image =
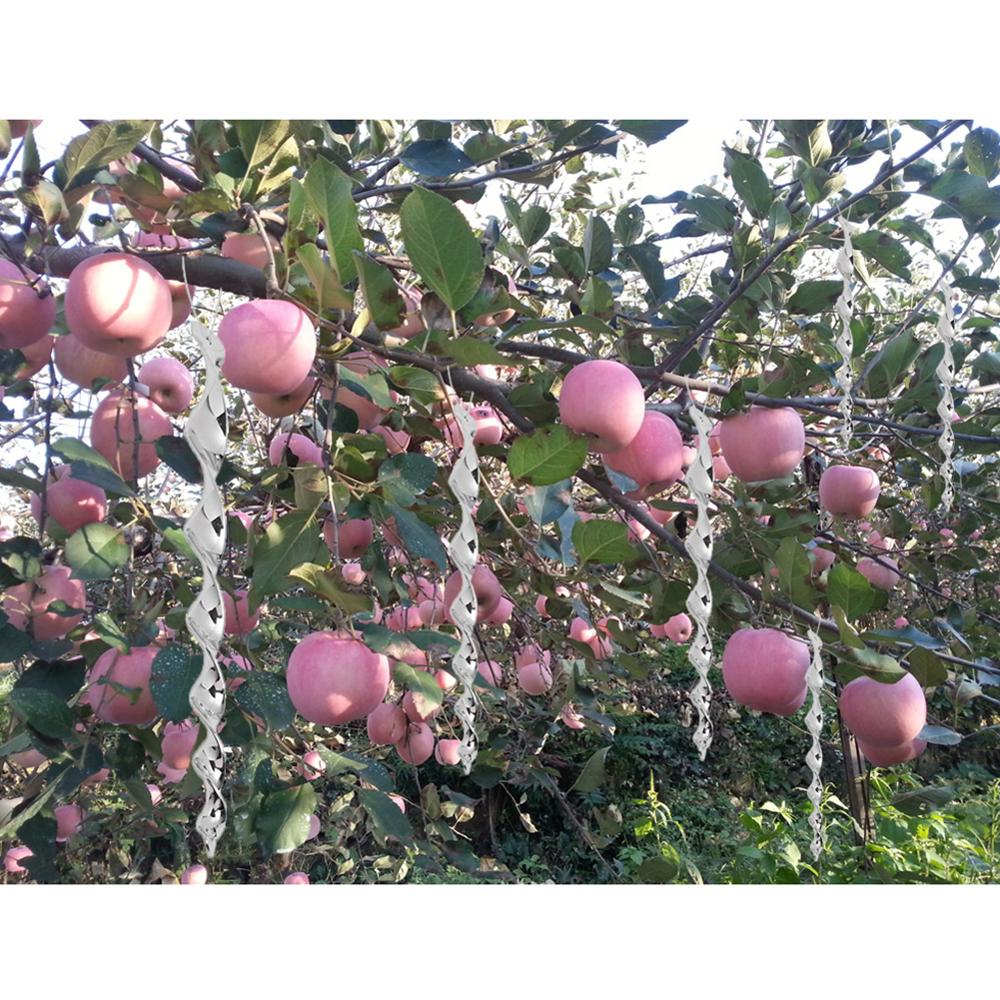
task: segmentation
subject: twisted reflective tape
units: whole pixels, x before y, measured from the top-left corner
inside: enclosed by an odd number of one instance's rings
[[[851,238],[851,225],[840,217],[839,222],[845,240],[836,260],[836,267],[843,281],[843,289],[836,303],[836,309],[841,325],[835,344],[843,360],[837,371],[836,378],[841,391],[840,411],[842,420],[841,437],[843,450],[848,451],[853,434],[853,410],[852,395],[854,380],[852,364],[853,346],[851,323],[853,312],[853,248]]]
[[[708,438],[713,423],[692,401],[688,405],[688,414],[698,433],[698,445],[695,459],[688,468],[685,480],[697,509],[694,526],[689,526],[685,538],[685,548],[695,567],[697,575],[695,584],[687,597],[686,606],[695,625],[695,632],[689,650],[689,659],[698,674],[698,680],[689,693],[690,700],[698,712],[698,721],[693,740],[703,761],[712,742],[712,726],[709,712],[712,690],[709,678],[712,656],[711,638],[708,627],[712,609],[712,595],[708,573],[713,547],[712,526],[708,511],[709,502],[713,486],[711,445]]]
[[[218,564],[226,542],[226,519],[222,495],[216,480],[226,450],[227,417],[220,370],[224,355],[223,345],[196,320],[190,320],[190,330],[205,356],[205,390],[188,418],[183,435],[198,459],[202,474],[202,496],[184,526],[184,534],[201,563],[203,578],[202,587],[186,616],[187,627],[201,648],[203,656],[202,670],[191,689],[189,698],[193,713],[205,729],[205,737],[192,756],[192,766],[202,780],[206,801],[196,821],[196,828],[204,843],[208,856],[212,857],[226,825],[226,806],[221,790],[225,752],[219,734],[225,707],[225,684],[217,659],[218,648],[223,634],[223,602],[218,577]]]
[[[945,285],[944,302],[937,328],[943,348],[942,357],[935,371],[940,385],[940,397],[937,410],[942,422],[942,428],[938,443],[942,456],[939,471],[944,483],[941,501],[944,512],[950,511],[954,498],[953,480],[954,476],[953,454],[955,441],[953,422],[956,411],[952,392],[956,371],[952,347],[954,342],[955,332],[951,312],[951,296]]]
[[[459,757],[466,774],[470,772],[477,754],[475,681],[479,656],[475,632],[478,613],[478,603],[473,584],[473,573],[478,561],[478,538],[472,512],[479,495],[480,477],[478,457],[474,445],[475,421],[465,405],[455,404],[454,415],[461,434],[462,447],[447,482],[460,506],[461,520],[458,530],[446,543],[448,555],[461,576],[461,589],[448,611],[459,632],[460,644],[451,661],[452,672],[462,684],[462,692],[455,707],[455,713],[462,725],[462,738],[459,750]]]
[[[811,805],[810,824],[813,831],[811,849],[814,860],[818,860],[824,846],[822,799],[823,786],[821,776],[823,758],[821,740],[823,717],[821,701],[823,685],[822,642],[817,632],[810,627],[808,637],[811,648],[811,660],[807,675],[807,686],[811,701],[806,716],[806,727],[812,738],[806,761],[811,773],[811,781],[807,793]]]

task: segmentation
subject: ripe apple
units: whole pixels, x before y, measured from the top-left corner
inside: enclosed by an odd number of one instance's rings
[[[24,272],[12,262],[0,257],[0,349],[20,349],[41,340],[49,334],[56,319],[57,306],[55,298],[50,292],[42,296],[28,283],[39,276],[25,267]]]
[[[806,677],[810,661],[809,649],[805,643],[778,630],[770,628],[747,628],[736,631],[727,642],[723,656],[723,676],[726,687],[734,701],[756,710],[781,715],[791,715],[805,701]]]
[[[163,340],[171,325],[173,313],[172,296],[165,280],[149,263],[134,254],[108,253],[87,258],[75,267],[70,275],[64,300],[65,315],[70,331],[85,345],[97,351],[123,358],[133,357],[155,346]]]
[[[907,672],[896,683],[882,683],[866,676],[857,677],[845,685],[839,696],[839,706],[842,719],[862,743],[872,748],[891,748],[910,743],[920,732],[926,723],[926,700],[920,684],[914,676]]]
[[[32,581],[8,587],[0,599],[4,612],[8,615],[9,624],[22,631],[26,631],[29,618],[35,640],[48,641],[62,638],[82,621],[87,601],[85,585],[82,581],[72,578],[70,568],[65,566],[49,566],[44,569],[39,577]],[[51,604],[62,600],[71,608],[80,609],[80,615],[66,616],[47,610]]]
[[[173,427],[169,419],[156,403],[144,397],[135,397],[116,390],[105,397],[94,412],[91,421],[91,445],[105,457],[123,479],[132,480],[146,476],[158,466],[160,461],[155,448],[155,441],[161,437],[173,435]],[[135,418],[136,413],[139,432],[139,448],[135,448]],[[138,450],[138,469],[134,460]]]
[[[226,351],[221,373],[232,385],[250,392],[271,395],[282,395],[298,391],[307,377],[315,359],[317,343],[316,332],[307,314],[294,303],[282,300],[271,299],[246,302],[228,311],[219,325],[218,336]]]
[[[805,445],[805,428],[799,415],[789,407],[775,408],[752,406],[748,412],[730,416],[722,421],[719,437],[724,458],[735,475],[743,482],[754,483],[789,477],[803,460]]]
[[[311,722],[325,726],[341,725],[367,716],[382,702],[388,689],[390,676],[389,661],[384,655],[375,653],[357,639],[344,632],[324,631],[312,633],[300,640],[289,658],[286,677],[290,698],[298,713]]]
[[[396,743],[395,748],[400,757],[407,763],[419,765],[428,760],[433,752],[435,739],[432,729],[424,722],[410,722],[405,735]]]
[[[94,350],[83,343],[75,336],[69,334],[55,338],[53,356],[56,368],[65,379],[78,386],[90,390],[97,379],[107,380],[107,387],[123,383],[127,376],[126,359]]]
[[[242,588],[235,591],[235,598],[223,590],[222,595],[224,618],[223,630],[225,635],[245,638],[256,628],[259,623],[262,608],[259,608],[251,614],[249,610],[247,589]]]
[[[149,389],[149,398],[165,412],[174,414],[181,413],[190,405],[194,392],[194,384],[192,375],[186,366],[173,357],[157,357],[144,363],[138,373],[138,381]]]
[[[500,582],[489,567],[481,563],[474,568],[472,576],[472,585],[478,603],[477,622],[482,623],[495,611],[502,595]],[[450,618],[452,606],[459,596],[462,586],[461,574],[457,569],[449,577],[445,585],[444,604]]]
[[[251,400],[258,409],[267,416],[274,418],[278,418],[295,414],[301,410],[314,392],[317,380],[311,376],[307,376],[297,388],[290,392],[281,394],[250,393]]]
[[[375,745],[393,745],[399,742],[405,736],[409,720],[403,710],[397,704],[384,702],[374,709],[367,717],[367,732],[369,740]]]
[[[644,416],[639,430],[628,445],[618,451],[608,452],[603,455],[605,463],[609,468],[628,477],[637,484],[637,490],[630,492],[630,496],[648,497],[661,492],[683,476],[683,442],[679,431],[670,417],[657,411],[650,411]]]
[[[645,416],[645,399],[641,383],[631,370],[618,362],[607,360],[592,360],[575,366],[568,374],[563,383],[559,399],[560,420],[570,429],[591,438],[591,450],[602,452],[614,452],[625,448],[639,432]]]
[[[258,232],[228,233],[223,242],[220,252],[223,257],[236,260],[252,267],[263,269],[269,266],[269,256],[263,239]],[[268,240],[274,253],[280,253],[280,245],[275,238],[268,234]]]
[[[880,492],[879,478],[874,471],[863,466],[837,465],[828,467],[821,476],[819,486],[819,497],[821,506],[830,513],[853,519],[865,517],[875,508]]]
[[[352,560],[360,558],[368,549],[372,543],[374,535],[373,523],[370,519],[348,518],[338,523],[328,517],[323,526],[323,536],[330,551],[342,560]]]
[[[135,647],[127,654],[112,648],[103,653],[96,661],[88,674],[85,701],[101,721],[119,725],[147,726],[156,718],[157,712],[150,689],[152,663],[160,649],[152,645],[143,647]],[[100,683],[105,679],[123,688],[131,688],[134,699],[109,683]]]

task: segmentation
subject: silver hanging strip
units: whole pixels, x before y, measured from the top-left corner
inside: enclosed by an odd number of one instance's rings
[[[806,759],[812,777],[807,794],[812,807],[809,821],[813,831],[811,849],[814,860],[818,860],[824,848],[822,801],[823,785],[821,775],[823,759],[821,739],[823,716],[821,700],[823,689],[822,639],[814,629],[810,628],[807,633],[811,649],[811,661],[807,676],[807,685],[810,697],[810,703],[806,716],[806,725],[812,740]]]
[[[200,501],[184,525],[184,534],[202,565],[203,586],[186,615],[187,627],[202,649],[203,657],[202,671],[189,692],[191,708],[205,730],[205,737],[192,756],[192,766],[203,782],[205,802],[195,824],[210,859],[226,826],[226,806],[221,790],[225,752],[219,733],[225,707],[225,684],[217,659],[218,648],[223,634],[223,604],[217,569],[226,541],[226,519],[222,495],[216,480],[226,450],[227,422],[225,399],[220,374],[225,348],[197,320],[191,319],[190,329],[205,358],[205,385],[203,393],[187,420],[183,436],[199,460],[203,486]]]
[[[686,606],[695,625],[695,633],[689,648],[689,660],[696,669],[699,679],[689,693],[690,700],[698,711],[698,721],[693,740],[702,760],[706,757],[713,735],[709,711],[712,691],[709,675],[712,659],[712,645],[708,626],[712,608],[712,595],[708,573],[713,547],[712,526],[708,510],[713,484],[712,470],[713,464],[709,435],[713,422],[690,400],[688,414],[698,433],[697,453],[686,474],[685,481],[698,509],[694,525],[689,525],[685,538],[685,548],[696,568],[697,576],[695,584],[687,597]]]
[[[955,440],[953,421],[956,411],[952,392],[956,371],[952,347],[955,336],[951,307],[951,294],[945,282],[944,287],[944,301],[937,328],[944,350],[936,371],[940,386],[940,398],[937,409],[943,425],[938,443],[942,456],[939,471],[944,483],[941,502],[944,512],[950,512],[954,499],[954,474],[953,455]]]
[[[461,511],[461,522],[457,532],[446,543],[448,554],[462,578],[461,590],[449,609],[450,615],[459,632],[460,644],[451,661],[452,672],[462,684],[462,692],[455,707],[455,713],[462,725],[462,739],[458,755],[466,774],[470,772],[476,758],[478,745],[475,727],[477,698],[474,689],[479,653],[475,633],[478,611],[478,602],[473,586],[473,572],[478,562],[478,538],[472,511],[479,496],[480,476],[478,457],[474,445],[475,421],[468,409],[460,403],[455,403],[453,414],[461,433],[462,447],[448,480],[448,485],[459,503]]]
[[[853,432],[853,406],[852,395],[854,380],[852,363],[853,341],[851,326],[853,311],[853,248],[851,238],[851,225],[840,217],[838,221],[843,233],[844,242],[836,260],[836,267],[843,281],[843,289],[836,303],[836,309],[841,325],[835,343],[843,359],[836,376],[841,392],[840,411],[842,420],[841,431],[842,446],[845,452],[849,450]]]

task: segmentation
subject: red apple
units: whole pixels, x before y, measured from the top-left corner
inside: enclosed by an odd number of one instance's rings
[[[805,432],[803,422],[797,413],[789,407],[773,408],[754,406],[748,412],[727,417],[722,423],[719,437],[724,458],[735,475],[744,482],[753,483],[789,477],[803,460],[805,446]]]
[[[109,649],[96,660],[88,675],[88,685],[84,699],[101,721],[119,725],[147,726],[156,718],[157,712],[150,689],[152,665],[160,647],[152,646],[134,647],[130,653],[122,653],[115,649]],[[105,679],[123,688],[135,689],[127,695],[110,683],[99,683]]]
[[[778,630],[770,628],[746,628],[733,633],[726,645],[723,656],[723,676],[726,687],[734,701],[756,710],[781,715],[791,714],[802,704],[797,700],[802,696],[803,702],[810,659],[809,649],[805,643]]]
[[[862,466],[839,465],[828,467],[822,474],[819,485],[819,496],[821,506],[830,513],[853,519],[865,517],[875,508],[880,492],[880,485],[878,477],[874,471]]]
[[[616,361],[594,359],[575,366],[568,374],[563,383],[559,399],[560,420],[570,429],[591,438],[591,449],[600,452],[612,452],[625,448],[639,432],[645,416],[645,399],[641,383],[630,369]]]
[[[138,381],[149,389],[149,398],[165,412],[174,414],[181,413],[190,405],[194,392],[193,378],[187,367],[173,357],[157,357],[144,363],[138,373]]]
[[[104,398],[92,416],[90,433],[92,446],[109,461],[123,479],[132,480],[146,476],[158,466],[160,461],[155,448],[155,441],[161,437],[173,435],[173,427],[168,417],[156,403],[144,397],[134,397],[116,390]],[[139,432],[139,447],[135,447],[135,417],[136,413]],[[134,460],[138,450],[138,469]]]

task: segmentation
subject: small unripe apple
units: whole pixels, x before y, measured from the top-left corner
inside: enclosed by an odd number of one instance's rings
[[[170,290],[162,276],[146,261],[133,254],[111,253],[87,258],[72,270],[63,303],[70,332],[87,346],[97,351],[123,358],[133,357],[155,346],[163,340],[172,323],[173,307]]]
[[[639,432],[645,415],[645,399],[641,383],[630,369],[616,361],[594,359],[575,366],[568,374],[563,383],[559,399],[560,420],[570,429],[591,438],[591,449],[600,452],[613,452],[625,448]]]
[[[194,383],[192,375],[186,366],[173,357],[157,357],[144,363],[138,373],[138,381],[149,389],[149,398],[165,412],[174,414],[183,412],[190,405],[194,392]]]

